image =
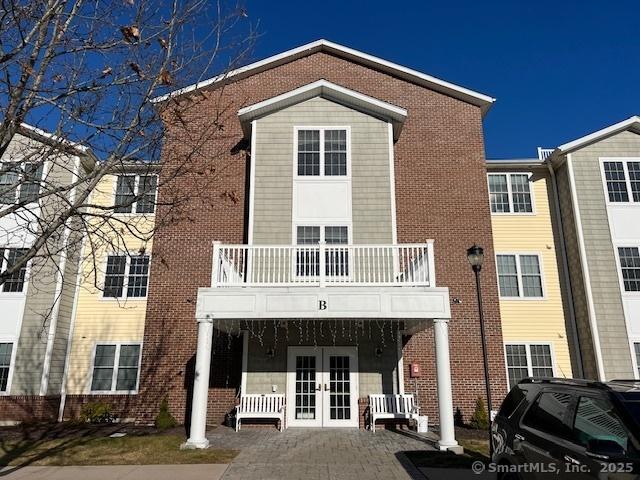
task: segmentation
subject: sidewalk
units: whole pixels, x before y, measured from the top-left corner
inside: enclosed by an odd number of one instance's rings
[[[228,466],[227,464],[195,464],[193,465],[149,465],[141,466],[137,465],[115,466],[81,466],[53,467],[45,466],[37,467],[33,466],[27,467],[7,467],[0,469],[0,478],[6,478],[12,480],[24,479],[71,480],[136,480],[140,479],[159,480],[217,480],[221,478]]]

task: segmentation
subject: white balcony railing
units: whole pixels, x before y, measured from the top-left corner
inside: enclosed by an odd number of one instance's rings
[[[225,245],[214,241],[212,277],[212,287],[247,286],[275,287],[282,286],[333,286],[337,285],[354,286],[435,286],[433,240],[422,244],[382,245],[329,245],[322,243],[313,245]]]

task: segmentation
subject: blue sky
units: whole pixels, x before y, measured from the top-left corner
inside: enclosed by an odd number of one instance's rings
[[[247,8],[250,20],[259,22],[260,37],[254,52],[254,59],[259,59],[320,38],[325,38],[418,70],[495,97],[497,101],[484,120],[487,158],[514,158],[535,156],[536,146],[555,146],[636,114],[640,114],[640,39],[638,23],[640,7],[636,2],[624,0],[615,2],[547,0],[524,1],[418,1],[412,2],[324,0],[319,2],[247,0]]]

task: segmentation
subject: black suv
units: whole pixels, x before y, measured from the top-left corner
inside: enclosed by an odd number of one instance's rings
[[[538,379],[526,378],[514,386],[505,399],[492,425],[492,456],[493,466],[500,479],[536,478],[613,479],[640,479],[640,380],[616,380],[605,383],[590,381],[562,379]]]

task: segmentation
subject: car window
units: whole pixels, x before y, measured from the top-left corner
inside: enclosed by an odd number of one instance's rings
[[[572,399],[572,395],[567,393],[555,392],[544,392],[539,395],[534,403],[527,412],[523,419],[523,424],[527,426],[561,438],[568,439],[571,437],[571,430],[564,421],[568,409]]]
[[[585,397],[580,397],[576,411],[573,427],[573,433],[574,441],[582,446],[587,447],[589,440],[595,439],[602,440],[608,440],[616,442],[627,451],[629,439],[628,434],[623,424],[615,412],[611,403],[607,400],[603,398]]]
[[[510,417],[515,411],[526,396],[526,392],[518,386],[514,386],[508,394],[502,404],[499,411],[499,415],[506,418]]]

